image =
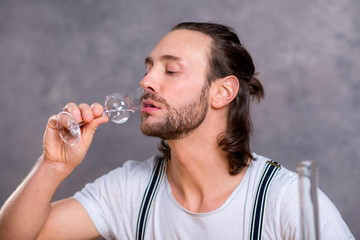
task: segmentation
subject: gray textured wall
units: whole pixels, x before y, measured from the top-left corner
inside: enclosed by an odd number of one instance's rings
[[[319,167],[319,185],[339,209],[354,235],[360,237],[359,179],[360,162],[360,115],[359,111],[360,97],[360,22],[359,18],[360,0],[251,1],[237,0],[201,1],[185,0],[179,1],[149,0],[144,2],[117,0],[100,1],[92,0],[0,0],[0,125],[1,133],[0,156],[0,203],[1,205],[26,175],[42,150],[42,136],[48,117],[60,111],[67,102],[103,102],[105,95],[116,90],[127,90],[135,88],[145,72],[143,61],[159,39],[175,24],[181,21],[216,21],[233,26],[238,32],[243,42],[252,54],[266,90],[266,99],[259,105],[254,106],[254,119],[256,131],[253,140],[253,150],[260,154],[273,158],[295,172],[297,162],[306,159],[317,160]],[[127,159],[144,159],[155,153],[158,140],[142,136],[139,127],[139,115],[135,114],[132,120],[123,125],[107,124],[100,127],[85,162],[65,181],[56,194],[56,200],[71,195],[85,184],[121,164]]]

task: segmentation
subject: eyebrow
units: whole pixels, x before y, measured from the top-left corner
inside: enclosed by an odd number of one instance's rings
[[[164,55],[160,57],[160,60],[163,61],[180,61],[181,59],[181,58],[176,56],[170,55]],[[153,65],[154,62],[153,58],[149,57],[148,56],[145,60],[145,64],[148,64]]]

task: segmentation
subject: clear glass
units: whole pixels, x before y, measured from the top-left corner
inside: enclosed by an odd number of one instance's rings
[[[103,114],[109,117],[111,121],[116,123],[121,124],[125,122],[129,119],[130,114],[136,111],[141,109],[141,102],[140,100],[144,90],[140,87],[134,91],[127,94],[113,93],[107,96],[105,100],[105,110]],[[84,124],[84,122],[77,123],[74,117],[70,113],[63,111],[58,114],[57,123],[57,128],[61,137],[63,141],[71,145],[77,144],[81,137],[81,128]]]
[[[318,212],[317,189],[317,166],[315,162],[311,161],[303,161],[298,164],[299,182],[300,211],[301,240],[316,240],[320,239],[319,236],[319,227]]]

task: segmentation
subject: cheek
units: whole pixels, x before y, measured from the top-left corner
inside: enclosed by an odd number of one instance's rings
[[[164,97],[168,102],[172,106],[176,107],[177,106],[181,106],[193,102],[194,100],[198,100],[206,80],[203,73],[196,71],[191,72],[185,72],[180,76],[178,76],[163,82],[162,91]]]
[[[190,87],[186,86],[178,86],[171,92],[169,92],[168,99],[169,100],[167,100],[170,105],[175,107],[178,106],[182,106],[185,104],[187,104],[194,101],[199,95],[199,92],[194,90],[190,85]]]

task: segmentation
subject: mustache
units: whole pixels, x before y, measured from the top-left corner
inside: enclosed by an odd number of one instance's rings
[[[168,106],[168,105],[167,101],[163,98],[158,96],[154,93],[150,91],[144,91],[144,92],[140,99],[141,103],[144,100],[152,100],[152,101],[160,103],[166,105],[164,106]]]

